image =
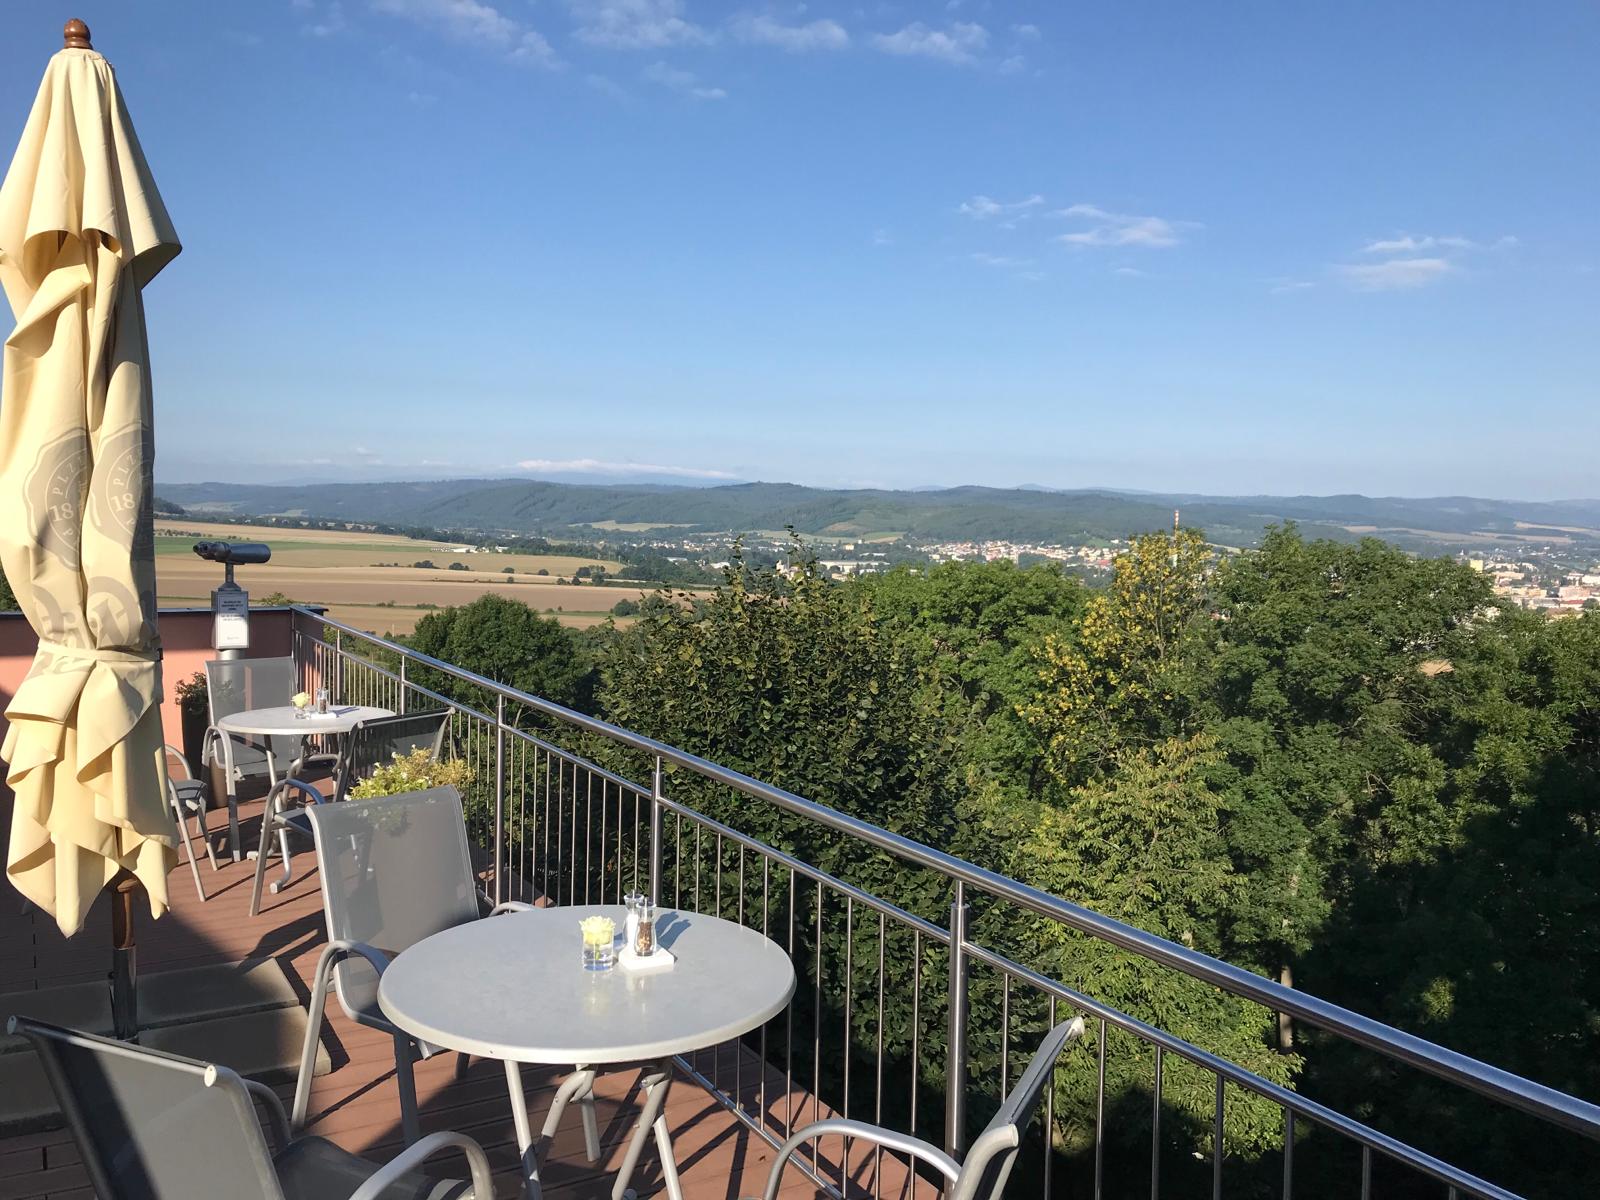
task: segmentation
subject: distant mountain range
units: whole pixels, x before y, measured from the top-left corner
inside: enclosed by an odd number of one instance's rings
[[[1370,532],[1413,548],[1441,550],[1500,541],[1510,545],[1600,543],[1600,500],[1529,502],[1462,497],[1374,498],[1357,495],[1292,497],[1168,495],[1100,490],[1055,491],[1034,487],[1003,489],[969,486],[927,490],[827,489],[780,483],[746,483],[707,487],[660,484],[593,485],[518,479],[481,479],[276,486],[220,483],[172,484],[159,488],[161,496],[197,514],[285,515],[483,532],[517,532],[570,537],[588,526],[679,526],[684,533],[745,532],[793,527],[803,534],[855,537],[895,534],[934,540],[1000,539],[1041,543],[1077,543],[1170,527],[1176,507],[1184,525],[1202,527],[1213,542],[1241,546],[1255,544],[1266,526],[1288,520],[1299,521],[1308,535],[1348,539]]]

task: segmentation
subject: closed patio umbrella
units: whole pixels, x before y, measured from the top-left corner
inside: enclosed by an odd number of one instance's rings
[[[13,884],[71,935],[80,928],[99,891],[114,880],[142,883],[155,917],[167,909],[166,873],[175,862],[175,824],[165,801],[160,659],[153,554],[153,437],[151,383],[141,289],[181,250],[107,61],[90,48],[87,27],[75,20],[49,65],[0,192],[0,281],[17,323],[5,343],[0,390],[0,562],[40,642],[34,664],[9,704],[3,754],[15,800],[6,870]],[[130,944],[126,886],[117,941]]]

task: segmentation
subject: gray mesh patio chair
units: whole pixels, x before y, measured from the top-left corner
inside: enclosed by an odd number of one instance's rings
[[[920,1139],[852,1119],[836,1118],[818,1121],[796,1132],[779,1150],[769,1174],[763,1200],[776,1200],[787,1164],[796,1151],[816,1138],[832,1135],[847,1139],[865,1141],[930,1165],[944,1177],[943,1195],[948,1200],[1000,1200],[1013,1169],[1023,1135],[1051,1081],[1057,1060],[1068,1044],[1084,1034],[1083,1017],[1054,1026],[1046,1035],[1030,1063],[993,1118],[972,1145],[960,1164],[940,1149]]]
[[[167,761],[167,786],[169,803],[174,815],[199,897],[204,902],[207,896],[198,870],[188,826],[188,818],[193,815],[202,841],[214,872],[218,867],[206,822],[206,810],[209,804],[209,787],[205,781],[197,778],[184,755],[174,746],[166,745],[164,749]]]
[[[335,782],[333,802],[343,801],[354,786],[398,755],[405,755],[422,748],[437,760],[442,750],[449,714],[447,710],[371,719],[355,726],[341,741],[341,750],[333,771]],[[296,798],[304,803],[323,803],[326,798],[302,781],[287,778],[274,784],[265,798],[250,911],[252,916],[258,913],[271,841],[276,839],[283,866],[283,875],[270,886],[276,895],[292,878],[290,832],[310,834],[310,826],[302,808],[293,805]]]
[[[238,812],[237,785],[247,779],[266,777],[270,786],[276,784],[281,774],[290,775],[292,762],[301,754],[301,738],[273,738],[257,739],[225,734],[217,725],[221,719],[248,710],[289,705],[296,688],[297,672],[292,656],[274,658],[211,660],[205,663],[210,722],[203,738],[202,770],[216,763],[222,763],[229,814],[230,840],[237,837]],[[232,846],[234,857],[239,858],[239,846]]]
[[[437,1133],[415,1143],[385,1166],[366,1161],[317,1136],[291,1139],[279,1099],[266,1085],[244,1080],[226,1068],[15,1017],[7,1023],[8,1032],[25,1036],[34,1046],[73,1135],[98,1200],[191,1200],[224,1196],[237,1200],[493,1200],[490,1166],[479,1144],[461,1133]],[[449,1148],[461,1151],[467,1160],[471,1182],[434,1180],[419,1172],[424,1161]],[[269,1146],[254,1104],[264,1109],[274,1145]]]
[[[378,978],[392,956],[440,931],[480,919],[491,906],[478,887],[471,861],[460,794],[451,786],[394,796],[311,806],[304,810],[314,833],[328,939],[315,973],[298,1081],[290,1120],[294,1130],[305,1124],[313,1071],[330,979],[341,1008],[351,1020],[392,1035],[404,1131],[408,1142],[416,1136],[418,1120],[412,1062],[440,1051],[414,1039],[387,1020],[378,1003]],[[579,1100],[589,1161],[600,1160],[599,1137],[592,1090],[594,1072],[580,1065],[559,1091],[545,1122],[546,1136],[552,1136],[569,1100]],[[508,901],[487,914],[529,909],[530,905]]]
[[[356,725],[344,739],[334,773],[336,781],[335,800],[340,802],[346,798],[351,787],[370,776],[377,768],[389,764],[395,757],[408,755],[419,749],[427,750],[431,758],[438,759],[442,751],[450,713],[448,709],[371,719]]]

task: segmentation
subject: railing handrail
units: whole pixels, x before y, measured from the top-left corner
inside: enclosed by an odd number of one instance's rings
[[[1117,920],[680,749],[519,690],[296,605],[306,616],[553,718],[692,771],[698,775],[861,840],[911,863],[939,872],[1046,917],[1280,1013],[1285,1013],[1422,1071],[1600,1141],[1600,1106],[1515,1074]]]

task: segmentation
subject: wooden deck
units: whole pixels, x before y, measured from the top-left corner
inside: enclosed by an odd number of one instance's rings
[[[140,974],[271,955],[283,964],[306,1001],[324,932],[314,859],[296,855],[296,878],[281,896],[269,896],[260,917],[247,915],[253,863],[226,864],[215,874],[202,859],[201,873],[211,899],[201,904],[184,863],[169,878],[173,911],[155,923],[143,912],[138,925]],[[309,1130],[381,1162],[402,1148],[390,1038],[349,1021],[331,999],[323,1036],[334,1069],[314,1082]],[[732,1200],[761,1194],[774,1152],[701,1087],[680,1079],[669,1097],[667,1112],[687,1200]],[[474,1062],[464,1079],[456,1080],[456,1056],[447,1053],[415,1067],[424,1132],[454,1128],[483,1143],[497,1172],[497,1195],[514,1197],[516,1157],[503,1070],[497,1062]],[[96,911],[83,933],[68,942],[48,917],[24,912],[17,892],[0,882],[0,993],[104,978],[109,965],[109,911]],[[604,1075],[596,1087],[605,1161],[594,1167],[585,1162],[576,1109],[571,1109],[545,1163],[546,1195],[558,1200],[607,1196],[637,1107],[631,1093],[638,1072]],[[66,1129],[0,1139],[0,1200],[87,1200],[91,1195],[75,1145]],[[796,1127],[827,1113],[803,1093],[786,1094],[782,1076],[761,1071],[749,1054],[743,1075],[747,1104],[756,1106],[764,1074],[766,1111],[778,1131],[791,1103]],[[560,1075],[525,1071],[532,1118],[536,1129]],[[652,1141],[635,1176],[640,1195],[661,1190],[661,1177]],[[924,1190],[884,1158],[884,1196]],[[874,1192],[870,1157],[851,1154],[851,1191]],[[799,1170],[791,1169],[781,1194],[788,1200],[820,1194]],[[836,1139],[823,1145],[824,1177],[838,1179]],[[253,807],[245,806],[245,844],[253,844]],[[293,1085],[285,1082],[276,1088],[288,1105]],[[441,1158],[439,1167],[454,1174],[461,1165]]]

